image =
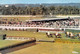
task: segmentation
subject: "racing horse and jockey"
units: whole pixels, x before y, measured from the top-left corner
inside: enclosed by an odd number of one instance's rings
[[[79,33],[75,36],[77,36],[80,41],[80,33]]]
[[[74,39],[76,36],[71,32],[65,32],[67,38],[68,37]]]
[[[51,33],[49,32],[46,33],[47,37],[53,37]]]
[[[61,38],[61,34],[60,34],[57,32],[53,34],[56,38]]]

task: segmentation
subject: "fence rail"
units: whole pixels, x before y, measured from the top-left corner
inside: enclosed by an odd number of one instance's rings
[[[13,25],[5,24],[1,24],[0,27],[0,29],[22,29],[35,28],[50,28],[48,29],[53,28],[59,28],[63,29],[63,28],[67,29],[70,28],[68,29],[72,28],[79,29],[80,27],[80,26],[67,26],[55,27],[57,26],[53,27],[49,27],[51,26],[45,27],[47,26],[43,26],[39,25],[41,26],[37,25],[38,26],[34,25]]]

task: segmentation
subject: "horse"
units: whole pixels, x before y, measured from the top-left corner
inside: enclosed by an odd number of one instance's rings
[[[75,39],[75,36],[72,32],[69,34],[70,38]]]
[[[70,32],[65,32],[66,36],[66,37],[70,37]]]
[[[55,35],[56,38],[61,38],[61,34],[57,34],[57,36],[55,32],[53,35]]]
[[[78,38],[79,40],[80,38],[80,33],[76,35]]]
[[[53,37],[51,33],[50,34],[46,33],[47,37]]]

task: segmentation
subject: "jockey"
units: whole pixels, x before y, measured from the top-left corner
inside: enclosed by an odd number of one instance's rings
[[[48,31],[46,34],[49,38],[50,34]]]
[[[58,34],[58,32],[56,32],[56,37]]]
[[[50,35],[50,32],[47,32],[48,35]]]
[[[56,32],[55,35],[56,39],[58,35],[58,32]]]
[[[79,36],[80,38],[80,34],[79,32]]]
[[[48,32],[45,34],[49,37],[53,37],[51,33],[49,32]]]
[[[80,40],[80,32],[78,37],[79,37]]]
[[[72,32],[70,32],[70,37],[73,38],[74,38],[74,36]]]
[[[70,32],[67,32],[66,35],[68,38],[70,34]]]
[[[69,35],[69,32],[67,32],[67,35]]]

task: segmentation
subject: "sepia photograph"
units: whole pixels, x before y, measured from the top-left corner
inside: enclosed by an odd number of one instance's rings
[[[0,0],[0,54],[80,54],[80,0]]]

